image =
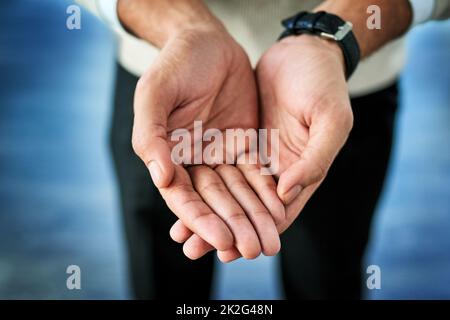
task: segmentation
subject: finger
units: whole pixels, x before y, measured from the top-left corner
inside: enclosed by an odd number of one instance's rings
[[[179,218],[171,228],[170,231],[170,235],[172,239],[176,242],[180,243],[184,243],[188,238],[192,236],[192,231],[186,227],[185,226],[181,220]]]
[[[311,197],[319,185],[317,184],[308,187],[302,190],[300,194],[286,207],[286,220],[281,224],[276,226],[280,235],[295,221],[295,220],[299,215],[308,201]]]
[[[316,121],[310,126],[310,136],[307,144],[301,155],[300,159],[292,164],[287,170],[282,173],[279,179],[277,190],[278,194],[285,204],[289,204],[299,195],[302,190],[311,185],[320,183],[325,177],[333,161],[347,139],[351,126],[346,124],[347,121],[343,124],[337,119],[327,117]]]
[[[134,151],[142,160],[148,168],[153,181],[158,188],[169,186],[174,174],[174,165],[171,160],[169,144],[167,138],[167,120],[170,110],[173,107],[175,95],[170,93],[170,87],[162,81],[160,76],[155,72],[150,71],[141,77],[136,87],[134,101],[134,121],[132,139],[132,143]]]
[[[196,166],[188,168],[190,174],[195,188],[200,195],[216,214],[221,217],[228,226],[234,236],[235,244],[239,251],[245,258],[250,259],[256,258],[261,252],[261,248],[258,237],[252,225],[242,209],[227,189],[224,183],[217,173],[209,167],[203,166]],[[207,242],[210,243],[206,238],[194,231],[196,233]]]
[[[183,252],[188,258],[192,260],[196,260],[202,257],[206,254],[214,250],[214,247],[210,245],[196,234],[192,234],[187,241],[183,244]],[[230,262],[242,257],[237,248],[233,247],[234,248],[224,251],[217,251],[217,255],[220,261],[224,263]]]
[[[193,260],[199,259],[206,254],[215,248],[212,246],[197,235],[192,233],[192,231],[185,227],[181,220],[177,220],[177,221],[172,227],[170,231],[170,235],[173,240],[179,243],[184,243],[183,251],[187,257]]]
[[[183,251],[186,256],[192,260],[194,260],[198,259],[214,249],[214,247],[212,246],[197,235],[193,234],[192,236],[187,239],[183,246]]]
[[[216,249],[198,236],[198,235],[190,233],[192,234],[184,240],[180,241],[174,240],[180,243],[184,242],[183,250],[186,256],[191,259],[195,260],[200,258],[209,252]],[[217,251],[219,259],[223,262],[230,262],[239,258],[242,257],[238,250],[234,247],[225,251]]]
[[[217,255],[220,261],[224,263],[228,263],[233,261],[241,257],[241,256],[239,252],[236,248],[233,248],[226,251],[217,251]]]
[[[285,219],[285,208],[277,193],[277,186],[272,176],[268,175],[262,175],[260,169],[259,165],[241,164],[236,166],[242,173],[248,183],[256,193],[261,201],[271,214],[276,224],[282,223]]]
[[[197,235],[192,233],[187,227],[185,227],[181,220],[178,220],[171,229],[170,233],[173,240],[179,243],[184,243],[183,250],[186,256],[191,259],[195,260],[200,258],[209,252],[215,249],[214,247],[209,244]],[[227,256],[225,257],[230,257],[223,260],[222,262],[228,262],[236,259],[242,256],[234,246],[233,248],[225,251],[220,251]]]
[[[280,249],[280,239],[273,219],[264,205],[260,200],[253,190],[248,184],[241,172],[236,167],[229,165],[220,165],[215,170],[223,180],[227,188],[243,209],[256,231],[264,254],[272,256],[278,253]]]
[[[232,247],[234,243],[232,233],[223,220],[212,211],[210,207],[206,204],[194,189],[187,171],[182,166],[175,166],[175,172],[174,179],[168,187],[158,189],[168,206],[183,223],[188,228],[219,250],[226,250]]]

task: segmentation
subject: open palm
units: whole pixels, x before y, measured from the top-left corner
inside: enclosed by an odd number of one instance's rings
[[[170,209],[180,218],[175,236],[184,240],[193,232],[196,236],[187,241],[195,247],[184,251],[188,256],[196,258],[196,239],[202,239],[222,251],[235,246],[243,256],[250,258],[258,256],[261,250],[270,253],[279,251],[279,239],[275,225],[267,208],[284,216],[284,209],[280,201],[278,206],[273,200],[277,198],[274,184],[271,191],[263,190],[258,194],[246,182],[247,176],[255,171],[242,172],[232,165],[220,165],[214,162],[191,166],[194,155],[179,165],[173,165],[171,150],[178,141],[172,141],[171,137],[174,130],[185,129],[190,133],[192,150],[202,137],[194,137],[194,121],[201,121],[203,132],[212,129],[226,134],[224,130],[257,128],[257,97],[254,76],[247,57],[241,47],[224,32],[220,36],[206,32],[202,34],[198,32],[169,40],[156,61],[138,83],[135,96],[135,118],[133,134],[133,145],[136,152],[149,167],[153,179]],[[241,150],[231,151],[233,160],[248,151],[245,145]],[[264,194],[265,204],[257,197]]]
[[[273,46],[261,59],[257,69],[257,76],[261,101],[261,128],[279,129],[279,157],[280,169],[278,173],[278,194],[287,206],[286,221],[278,226],[280,232],[284,231],[294,220],[313,193],[324,179],[335,157],[345,142],[352,127],[352,115],[340,49],[337,45],[315,37],[302,36],[293,38],[287,38]]]

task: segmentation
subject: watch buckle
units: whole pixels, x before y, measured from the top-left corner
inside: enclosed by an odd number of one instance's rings
[[[323,32],[319,33],[319,34],[321,37],[337,41],[340,41],[344,39],[347,35],[347,34],[351,32],[353,28],[353,24],[350,22],[346,22],[343,25],[338,27],[338,31],[334,34],[327,33]]]

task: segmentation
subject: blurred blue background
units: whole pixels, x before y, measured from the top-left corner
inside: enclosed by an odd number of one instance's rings
[[[127,267],[116,183],[112,169],[107,142],[114,76],[114,38],[103,25],[84,11],[82,15],[82,29],[70,31],[66,28],[66,8],[72,2],[57,0],[0,1],[0,299],[126,299],[131,297],[127,282]],[[375,264],[381,266],[382,290],[367,290],[368,299],[450,298],[450,22],[428,24],[411,32],[408,43],[409,51],[408,64],[401,79],[402,95],[394,152],[387,182],[377,213],[365,265]],[[238,261],[226,266],[218,265],[215,284],[215,297],[230,299],[275,299],[283,297],[279,282],[277,258],[261,258],[250,262]],[[73,264],[80,265],[82,272],[82,290],[67,290],[66,285],[66,267]]]

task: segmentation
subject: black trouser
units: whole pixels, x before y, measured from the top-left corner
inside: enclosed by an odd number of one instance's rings
[[[347,143],[335,161],[326,179],[295,222],[282,236],[281,264],[283,282],[287,298],[360,298],[362,282],[362,260],[367,241],[372,218],[382,187],[390,154],[394,121],[397,105],[397,86],[392,86],[388,89],[360,98],[352,99],[354,114],[354,127]],[[170,239],[168,231],[177,218],[167,207],[152,182],[145,166],[132,150],[131,139],[133,116],[133,96],[137,78],[118,66],[115,96],[115,107],[111,134],[112,148],[120,189],[122,208],[128,244],[132,284],[136,298],[209,298],[210,293],[214,259],[212,252],[197,261],[192,261],[184,257],[181,247]]]

